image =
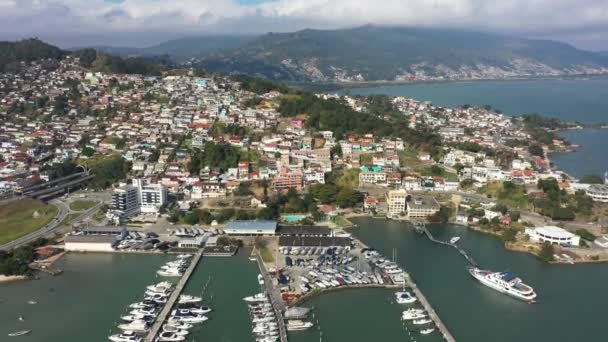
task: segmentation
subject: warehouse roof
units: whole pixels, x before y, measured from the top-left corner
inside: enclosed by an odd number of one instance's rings
[[[226,223],[224,230],[227,234],[239,235],[262,234],[274,234],[277,229],[277,222],[268,220],[238,220]]]
[[[276,233],[283,236],[327,236],[331,235],[331,229],[327,227],[320,226],[304,225],[280,225]]]

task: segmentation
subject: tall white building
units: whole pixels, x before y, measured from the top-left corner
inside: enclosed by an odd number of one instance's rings
[[[126,218],[134,216],[140,213],[158,213],[159,209],[165,205],[167,200],[167,190],[165,186],[160,184],[143,184],[142,179],[132,179],[132,185],[123,185],[115,189],[112,195],[112,215],[117,217]]]
[[[140,202],[141,212],[146,213],[157,213],[161,207],[165,205],[167,200],[167,190],[165,186],[161,184],[150,184],[144,185],[141,179],[133,179],[132,181],[134,188],[135,186],[138,190]]]

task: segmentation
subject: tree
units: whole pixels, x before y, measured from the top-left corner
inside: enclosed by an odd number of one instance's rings
[[[544,157],[544,151],[542,147],[538,144],[533,144],[528,147],[528,151],[533,155],[536,156]]]
[[[517,231],[514,229],[507,229],[502,232],[501,239],[506,242],[514,242],[516,239]]]
[[[353,207],[363,201],[363,195],[359,192],[351,188],[344,188],[339,191],[336,197],[336,204],[342,208],[348,208]]]
[[[541,249],[539,253],[539,258],[544,261],[549,262],[553,260],[554,256],[554,249],[553,245],[550,244],[545,242],[541,248]]]
[[[594,241],[597,237],[586,229],[579,229],[575,231],[575,234],[580,236],[582,238],[589,241]]]
[[[95,149],[88,147],[84,147],[81,152],[82,155],[88,157],[90,157],[94,155],[95,153]]]

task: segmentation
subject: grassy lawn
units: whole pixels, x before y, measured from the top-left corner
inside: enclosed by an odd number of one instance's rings
[[[455,173],[451,173],[442,168],[441,169],[441,174],[434,174],[430,165],[421,169],[420,172],[421,175],[426,177],[431,176],[437,176],[445,178],[448,181],[459,181],[458,177]]]
[[[97,204],[97,202],[92,200],[77,200],[70,203],[70,209],[74,211],[84,211],[89,209],[93,207]]]
[[[492,199],[495,199],[498,204],[502,204],[512,208],[520,209],[521,210],[528,209],[529,205],[529,200],[524,187],[520,185],[516,185],[510,189],[504,189],[503,184],[499,182],[494,182],[480,188],[479,193],[487,195],[490,195]]]
[[[351,224],[345,217],[341,216],[336,216],[334,220],[334,222],[336,225],[341,227],[346,226],[350,226]]]
[[[421,161],[419,158],[419,154],[417,150],[409,148],[406,149],[398,153],[400,161],[400,165],[403,167],[408,167],[414,169],[418,168],[425,165],[429,164],[429,162]]]
[[[54,206],[46,204],[41,201],[30,199],[25,199],[6,204],[0,207],[0,244],[6,243],[37,230],[51,221],[56,214],[57,210]],[[37,211],[39,216],[34,219],[33,214]]]
[[[258,253],[259,253],[264,263],[270,263],[274,262],[274,258],[272,253],[269,248],[265,247],[258,249]]]

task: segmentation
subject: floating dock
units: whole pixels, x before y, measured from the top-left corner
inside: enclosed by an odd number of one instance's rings
[[[203,254],[203,250],[199,250],[193,257],[189,266],[181,278],[173,292],[157,318],[155,322],[146,336],[144,340],[146,342],[150,342],[154,341],[162,326],[171,312],[172,309],[182,292],[185,286],[188,282],[193,272],[196,268]]]
[[[267,293],[270,298],[273,308],[279,329],[279,336],[281,342],[287,342],[287,330],[285,324],[285,320],[283,315],[283,311],[286,307],[285,303],[282,299],[279,289],[273,285],[272,279],[266,269],[262,259],[260,255],[256,254],[257,261],[260,271],[260,273],[263,277]]]
[[[443,338],[448,342],[454,342],[456,341],[447,328],[443,323],[430,304],[426,298],[417,286],[413,281],[409,273],[405,273],[405,279],[406,283],[412,290],[428,314],[430,319],[432,319],[438,329],[442,334]]]
[[[421,229],[424,234],[428,237],[430,241],[447,246],[449,246],[455,248],[467,261],[467,262],[473,266],[477,267],[478,266],[471,256],[470,256],[460,247],[456,244],[455,244],[445,241],[435,239],[431,233],[426,226],[427,225],[422,224],[422,226],[417,226],[416,229]]]

